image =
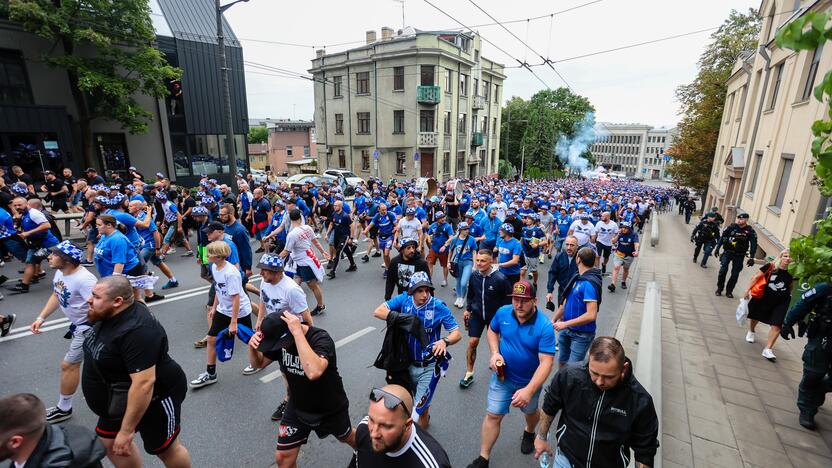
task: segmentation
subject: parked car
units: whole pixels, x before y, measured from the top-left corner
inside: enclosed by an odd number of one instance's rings
[[[267,183],[267,175],[264,170],[256,169],[251,169],[250,173],[251,173],[253,178],[256,183],[262,184]]]
[[[323,174],[330,175],[336,177],[342,177],[346,182],[349,186],[355,187],[361,184],[366,182],[364,179],[358,176],[351,171],[347,170],[333,169],[329,169]]]
[[[312,182],[317,188],[325,184],[331,184],[332,182],[339,181],[338,177],[327,174],[322,175],[320,174],[297,174],[288,178],[286,181],[293,189],[298,189],[308,182]]]

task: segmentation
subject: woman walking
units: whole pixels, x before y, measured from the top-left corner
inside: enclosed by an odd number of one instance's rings
[[[748,306],[749,331],[746,336],[746,342],[755,343],[755,330],[758,323],[763,322],[770,326],[766,345],[761,354],[765,358],[772,362],[776,362],[776,357],[772,350],[777,339],[791,299],[791,291],[793,283],[793,278],[788,271],[788,267],[792,261],[789,251],[787,248],[781,252],[775,260],[762,266],[752,279],[744,297],[750,300]],[[761,297],[752,297],[752,290],[758,281],[764,285]]]
[[[470,231],[470,227],[467,222],[463,221],[458,224],[459,231],[457,236],[448,241],[447,245],[442,247],[443,251],[450,250],[451,254],[451,263],[455,262],[458,264],[457,271],[456,298],[454,305],[458,308],[462,308],[465,304],[469,281],[471,277],[473,266],[473,256],[477,249],[477,244],[473,237],[469,235]]]

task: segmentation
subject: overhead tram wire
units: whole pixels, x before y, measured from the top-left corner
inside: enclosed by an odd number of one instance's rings
[[[544,64],[548,64],[549,66],[566,86],[571,91],[575,94],[575,91],[562,75],[552,64],[551,59],[545,58],[531,47],[527,42],[521,39],[493,16],[481,7],[473,0],[467,0],[483,13],[496,22],[507,32],[525,46],[528,50],[537,55],[544,61]],[[527,35],[528,33],[528,22],[527,24]]]
[[[485,38],[485,37],[478,33],[481,40],[486,42],[491,45],[504,54],[517,62],[521,67],[526,69],[542,83],[547,89],[551,90],[551,87],[536,73],[529,67],[528,63],[521,61],[494,43]],[[435,9],[456,22],[464,28],[473,31],[473,30],[457,19],[434,4],[429,0],[423,0]]]

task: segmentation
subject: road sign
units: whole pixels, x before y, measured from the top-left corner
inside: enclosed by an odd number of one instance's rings
[[[670,161],[671,159],[671,157],[667,155],[664,156],[664,161]]]
[[[419,161],[419,158],[420,156],[418,152],[415,152],[414,155],[414,161]]]
[[[374,150],[373,155],[374,159],[379,159],[380,153],[378,150]]]

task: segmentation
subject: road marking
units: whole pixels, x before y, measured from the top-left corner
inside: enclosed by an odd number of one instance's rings
[[[335,342],[336,349],[341,347],[377,329],[375,328],[377,327],[369,326]],[[282,377],[282,372],[278,369],[267,374],[258,379],[263,383],[268,383]]]

